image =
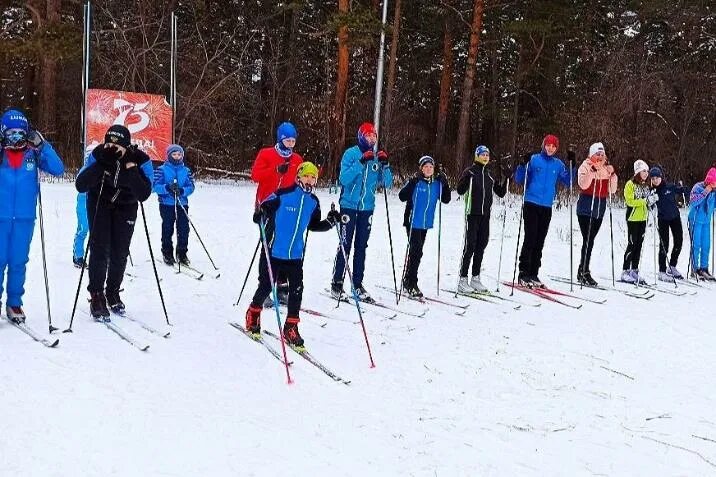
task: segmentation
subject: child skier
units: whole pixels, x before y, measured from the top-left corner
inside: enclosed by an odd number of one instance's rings
[[[655,191],[651,190],[647,181],[649,174],[649,166],[642,160],[636,160],[633,165],[634,175],[625,185],[624,190],[625,203],[627,207],[626,212],[628,239],[628,244],[624,254],[623,271],[620,280],[627,283],[646,283],[639,275],[639,266],[641,255],[641,250],[645,234],[649,211],[660,198]]]
[[[265,244],[272,243],[269,251],[273,276],[283,272],[288,282],[288,312],[283,331],[284,338],[291,345],[301,347],[305,343],[298,330],[299,316],[303,287],[303,262],[306,231],[329,231],[340,219],[340,214],[334,210],[330,211],[326,219],[321,221],[320,203],[312,191],[318,177],[318,169],[312,162],[304,162],[299,166],[294,185],[280,189],[263,201],[254,216],[254,221],[261,224],[266,231],[271,230],[271,235],[267,235]],[[271,294],[272,285],[267,268],[259,268],[259,284],[246,314],[246,330],[252,333],[260,333],[260,316],[264,300]]]
[[[534,287],[544,287],[538,276],[544,244],[547,234],[552,214],[552,206],[556,193],[557,181],[569,187],[575,172],[574,161],[570,153],[570,169],[555,155],[559,147],[559,141],[556,135],[549,134],[543,139],[541,152],[533,155],[524,163],[518,166],[514,174],[515,182],[519,184],[525,184],[523,216],[524,224],[524,240],[519,259],[519,272],[518,281],[521,286]]]
[[[37,199],[39,190],[39,169],[59,177],[64,171],[64,165],[52,147],[39,132],[30,128],[28,121],[22,111],[11,109],[5,112],[0,119],[0,289],[1,296],[5,272],[7,268],[7,288],[6,317],[16,323],[23,323],[26,317],[22,308],[27,265],[36,216]]]
[[[584,160],[578,170],[577,182],[581,191],[577,203],[576,212],[583,240],[580,257],[580,262],[577,273],[577,281],[588,286],[597,286],[597,283],[591,275],[590,268],[590,261],[595,239],[601,226],[606,210],[608,196],[616,192],[618,179],[613,167],[609,163],[602,143],[595,143],[590,146],[588,158]]]
[[[90,228],[89,283],[87,288],[91,295],[90,309],[92,317],[98,321],[109,321],[108,303],[114,313],[123,314],[125,307],[119,294],[127,262],[130,244],[137,216],[138,202],[146,200],[151,195],[153,174],[152,164],[149,157],[130,142],[130,131],[123,125],[112,125],[105,134],[105,142],[97,146],[77,176],[76,185],[77,192],[87,192],[87,213]]]
[[[339,178],[341,189],[339,204],[341,208],[341,237],[346,254],[350,254],[351,248],[355,237],[355,247],[353,261],[353,281],[358,297],[362,301],[372,302],[373,300],[363,286],[366,252],[375,205],[375,192],[378,187],[392,188],[393,176],[388,161],[388,155],[381,150],[374,154],[374,147],[378,140],[377,133],[372,123],[363,123],[359,128],[357,135],[358,144],[347,149],[343,154]],[[343,286],[345,262],[341,248],[339,247],[334,263],[331,293],[334,298],[339,299],[345,297]]]
[[[403,288],[410,297],[421,298],[423,294],[418,287],[418,270],[423,253],[423,248],[427,232],[433,226],[436,207],[438,200],[446,204],[450,202],[451,196],[451,191],[445,174],[441,172],[434,178],[435,163],[433,158],[429,156],[424,156],[419,159],[419,172],[405,184],[399,193],[399,199],[406,203],[403,225],[406,229],[409,243],[403,280]]]
[[[716,166],[708,170],[705,180],[694,185],[691,191],[690,198],[689,223],[692,245],[692,277],[712,281],[716,281],[715,277],[709,273],[708,268],[710,245],[710,233],[711,223],[716,207],[716,173]]]
[[[184,163],[184,150],[180,145],[172,144],[167,149],[165,163],[154,171],[154,183],[153,190],[158,194],[160,215],[162,220],[162,230],[161,247],[164,263],[168,265],[175,265],[172,240],[175,222],[177,234],[176,260],[182,265],[190,266],[190,262],[187,256],[189,231],[188,210],[188,196],[192,194],[195,188],[192,174],[190,170]]]
[[[294,151],[298,135],[296,128],[291,122],[283,122],[276,130],[276,142],[273,146],[262,148],[259,152],[252,167],[251,178],[257,185],[255,208],[280,188],[292,186],[299,165],[303,162],[303,157]],[[283,304],[287,304],[287,289],[284,276],[281,274],[277,277],[279,293],[279,301]],[[265,270],[267,266],[265,255],[260,253],[259,262],[259,270]],[[269,306],[272,302],[268,297],[265,304]],[[266,233],[271,236],[270,229]]]
[[[659,198],[657,202],[658,216],[658,231],[660,239],[660,245],[658,257],[659,265],[659,280],[671,282],[675,279],[683,279],[683,276],[676,267],[683,242],[683,231],[679,209],[676,196],[688,193],[688,189],[680,185],[665,182],[663,170],[659,166],[655,166],[650,169],[651,186],[656,192]],[[666,262],[670,239],[670,231],[673,236],[674,245],[672,250],[668,268]]]
[[[473,165],[464,171],[457,185],[456,189],[459,195],[465,195],[465,220],[464,241],[458,287],[458,293],[485,293],[488,289],[481,283],[480,272],[484,252],[489,241],[489,228],[491,207],[493,202],[493,192],[500,198],[505,197],[507,190],[507,177],[498,183],[487,170],[490,159],[490,152],[487,146],[480,145],[475,149]],[[472,279],[468,282],[468,269],[472,261]]]

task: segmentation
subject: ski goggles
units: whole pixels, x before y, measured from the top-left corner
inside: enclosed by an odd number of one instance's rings
[[[2,139],[4,147],[12,149],[15,148],[21,148],[25,146],[27,141],[27,134],[24,130],[18,129],[10,129],[5,131]]]

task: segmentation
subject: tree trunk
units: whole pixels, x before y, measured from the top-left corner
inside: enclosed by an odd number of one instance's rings
[[[388,76],[386,96],[386,107],[385,122],[382,135],[386,140],[385,144],[387,146],[391,131],[393,106],[395,91],[396,76],[397,56],[399,41],[400,22],[401,12],[401,0],[396,0],[392,32],[390,52],[390,57],[388,67]]]
[[[335,141],[333,142],[336,146],[331,155],[331,166],[329,170],[331,172],[336,170],[345,146],[345,139],[346,115],[345,111],[347,95],[349,64],[348,26],[344,24],[339,28],[338,37],[337,71],[335,104],[334,104],[332,121]],[[339,0],[338,4],[340,14],[346,14],[349,10],[349,0]]]
[[[465,162],[466,151],[470,127],[470,111],[476,66],[476,62],[479,48],[484,6],[484,0],[475,0],[473,14],[473,19],[471,29],[465,78],[463,84],[457,143],[455,154],[456,156],[455,160],[456,170],[461,169]]]
[[[451,84],[454,62],[452,23],[446,15],[444,26],[443,45],[443,54],[442,71],[440,83],[440,91],[438,113],[436,130],[435,153],[441,155],[443,149],[448,112],[451,98]]]
[[[56,105],[57,61],[52,52],[48,52],[44,48],[41,58],[41,63],[39,125],[40,130],[51,136],[57,132],[56,115]],[[45,28],[49,29],[55,27],[59,22],[60,0],[46,0],[46,19]]]

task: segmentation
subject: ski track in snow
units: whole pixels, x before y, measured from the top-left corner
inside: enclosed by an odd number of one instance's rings
[[[46,349],[0,320],[0,405],[0,475],[47,476],[268,476],[291,472],[295,475],[473,476],[478,475],[707,475],[716,473],[716,407],[714,377],[716,321],[711,311],[716,287],[685,298],[658,294],[647,302],[616,293],[585,290],[584,295],[608,297],[606,305],[587,304],[579,311],[545,302],[540,308],[499,306],[473,301],[465,316],[454,316],[454,309],[433,305],[424,319],[400,315],[389,321],[366,310],[365,319],[377,367],[371,370],[355,308],[343,303],[339,309],[319,292],[328,286],[337,243],[335,231],[310,234],[306,260],[304,306],[329,313],[339,320],[302,315],[301,330],[312,354],[341,376],[353,381],[350,386],[338,385],[296,355],[290,355],[294,385],[288,386],[280,363],[226,323],[241,321],[257,282],[254,270],[239,307],[233,307],[259,235],[250,220],[254,191],[252,184],[224,185],[199,183],[190,201],[192,217],[222,274],[218,280],[210,278],[210,265],[192,231],[189,257],[207,276],[200,282],[157,264],[172,326],[170,339],[162,339],[119,317],[113,320],[151,349],[144,354],[89,318],[85,276],[72,334],[61,334],[58,349]],[[75,194],[73,184],[42,184],[54,325],[66,329],[79,274],[70,261],[75,224]],[[131,248],[134,267],[129,266],[123,295],[129,313],[156,328],[165,329],[140,213]],[[387,303],[391,296],[374,285],[392,285],[383,200],[379,200],[368,251],[365,286]],[[454,285],[462,243],[462,201],[443,206],[442,285]],[[38,224],[32,246],[25,297],[28,325],[44,333],[47,329]],[[568,217],[566,209],[554,213],[540,275],[568,275]],[[429,232],[419,277],[423,292],[435,296],[437,232]],[[511,279],[519,212],[517,196],[508,210],[502,279]],[[391,219],[398,278],[401,274],[406,238],[402,224],[403,204],[391,193]],[[605,220],[595,246],[592,270],[595,276],[610,276],[609,223]],[[493,277],[497,272],[502,204],[496,200],[484,270]],[[155,255],[159,255],[160,219],[155,195],[145,205]],[[618,274],[625,241],[623,210],[614,210],[615,258]],[[649,226],[641,269],[653,278],[652,230]],[[337,196],[319,190],[324,215]],[[263,312],[263,327],[276,331],[275,313]],[[574,256],[578,260],[581,237],[574,219]],[[684,273],[689,257],[685,249],[680,260]],[[404,306],[419,311],[424,305],[407,302]],[[570,286],[553,282],[552,287],[568,291]],[[516,291],[518,299],[534,298]]]

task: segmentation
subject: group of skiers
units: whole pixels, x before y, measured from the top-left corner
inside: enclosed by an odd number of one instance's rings
[[[299,132],[288,121],[277,128],[275,145],[259,150],[250,177],[257,183],[254,221],[260,228],[259,284],[246,312],[246,330],[258,335],[262,308],[278,304],[270,294],[276,286],[278,300],[289,308],[282,333],[289,345],[304,345],[298,329],[303,288],[303,260],[309,231],[337,230],[339,242],[329,292],[334,299],[348,301],[343,285],[347,272],[354,301],[374,301],[364,286],[365,260],[378,188],[389,188],[394,184],[388,154],[378,147],[378,134],[370,122],[359,126],[356,144],[343,153],[338,181],[341,188],[338,211],[333,206],[322,220],[320,201],[313,192],[320,170],[294,151]],[[76,179],[78,224],[72,262],[89,270],[90,313],[96,320],[109,321],[110,310],[121,314],[125,307],[119,295],[140,202],[157,192],[162,223],[161,251],[166,265],[190,265],[187,255],[189,230],[188,197],[195,190],[191,172],[184,162],[184,151],[178,144],[169,147],[163,164],[155,170],[149,157],[132,143],[129,130],[120,124],[108,128],[103,143],[90,150]],[[590,268],[592,248],[617,189],[618,178],[602,143],[591,144],[587,158],[577,167],[575,151],[570,147],[567,164],[557,157],[559,138],[550,134],[544,138],[540,152],[524,156],[512,175],[515,183],[524,186],[522,217],[524,238],[519,256],[518,285],[532,288],[544,286],[538,276],[558,183],[571,188],[575,182],[580,191],[575,211],[583,240],[577,270],[577,282],[596,287]],[[689,223],[692,276],[713,281],[708,269],[711,222],[716,204],[716,168],[709,169],[704,181],[687,190],[682,184],[667,183],[662,169],[639,160],[633,164],[634,175],[624,185],[628,238],[620,280],[630,283],[640,283],[639,266],[647,222],[652,212],[659,223],[659,279],[671,281],[684,278],[676,267],[684,239],[677,200],[689,194]],[[64,166],[52,147],[18,110],[7,110],[0,120],[1,149],[0,176],[0,269],[7,270],[7,318],[17,322],[23,321],[22,296],[39,188],[38,168],[56,176],[64,173]],[[473,164],[459,176],[456,192],[464,198],[465,228],[457,292],[464,294],[485,293],[487,289],[480,279],[484,253],[489,241],[492,196],[505,197],[511,174],[490,174],[490,148],[479,144],[474,153]],[[418,284],[418,272],[427,233],[435,224],[436,209],[451,200],[451,187],[433,157],[419,157],[416,173],[400,188],[399,199],[406,203],[403,224],[408,238],[401,287],[410,298],[423,297]],[[83,242],[89,230],[89,262]],[[176,252],[171,240],[177,227]],[[353,250],[352,268],[346,261]],[[669,256],[670,235],[674,243]]]

